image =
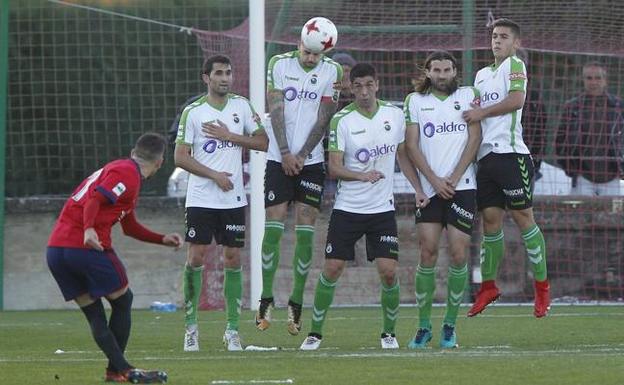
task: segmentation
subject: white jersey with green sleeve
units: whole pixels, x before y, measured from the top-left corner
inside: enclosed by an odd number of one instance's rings
[[[230,173],[234,188],[228,192],[224,191],[211,179],[192,174],[189,175],[185,206],[221,209],[235,208],[247,205],[247,200],[243,182],[242,147],[229,141],[224,141],[206,136],[202,131],[201,122],[210,122],[219,120],[226,124],[230,132],[241,135],[252,134],[258,130],[263,130],[260,118],[246,98],[233,94],[229,94],[225,106],[219,107],[210,105],[205,95],[185,108],[181,116],[176,140],[176,144],[183,144],[191,146],[193,158],[205,166],[217,171]]]
[[[470,104],[479,101],[479,91],[472,87],[460,87],[452,94],[443,99],[431,93],[426,94],[412,93],[406,97],[404,105],[406,124],[419,124],[419,147],[430,167],[437,176],[443,178],[451,175],[459,161],[468,141],[468,125],[462,117],[462,112],[472,108]],[[476,189],[476,172],[474,164],[470,164],[459,181],[456,190]],[[429,197],[436,195],[435,189],[422,173],[418,174],[424,193]]]
[[[343,71],[341,65],[327,57],[323,57],[316,67],[309,69],[303,68],[299,62],[299,51],[293,51],[284,54],[273,56],[269,62],[267,74],[267,91],[279,90],[283,92],[284,107],[285,129],[290,152],[295,155],[301,150],[317,120],[320,103],[328,99],[336,102],[340,92],[334,89],[334,83],[342,80]],[[281,153],[271,127],[267,127],[267,133],[269,137],[269,146],[266,159],[281,162]],[[324,160],[323,145],[320,141],[305,160],[305,165],[320,163]]]
[[[491,65],[478,71],[473,85],[479,90],[481,106],[484,108],[500,102],[506,98],[510,92],[519,91],[526,93],[527,83],[527,75],[525,64],[517,56],[510,56],[502,62],[499,66]],[[530,152],[523,140],[521,120],[523,108],[503,115],[489,117],[481,121],[482,133],[482,142],[476,159],[481,159],[489,153],[512,153],[529,154]]]
[[[334,208],[352,213],[367,214],[385,212],[394,210],[393,183],[395,161],[398,145],[405,140],[405,120],[401,110],[389,103],[378,100],[378,109],[371,117],[359,111],[354,103],[350,104],[334,115],[330,124],[329,151],[337,152],[343,152],[344,166],[351,171],[364,172],[375,170],[380,171],[385,177],[375,183],[356,181],[347,181],[339,180],[336,195]]]

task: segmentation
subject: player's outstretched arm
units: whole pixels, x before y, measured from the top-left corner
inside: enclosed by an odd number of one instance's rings
[[[416,123],[411,123],[406,126],[406,138],[405,142],[407,149],[408,156],[416,167],[418,171],[424,175],[434,188],[437,194],[446,199],[450,199],[454,194],[454,190],[441,178],[434,173],[426,159],[420,148],[420,126]]]
[[[500,102],[489,106],[485,108],[481,108],[478,104],[471,103],[472,109],[463,112],[462,116],[467,123],[477,122],[489,117],[504,115],[519,110],[524,106],[525,96],[525,91],[512,91]]]
[[[303,161],[311,152],[322,139],[332,117],[336,111],[337,105],[333,100],[328,100],[320,103],[316,122],[304,144],[297,156]]]
[[[481,126],[479,122],[474,122],[468,125],[468,140],[466,146],[463,151],[458,162],[450,176],[447,178],[447,182],[455,189],[460,179],[470,164],[475,161],[477,152],[481,143],[482,138],[481,131]]]
[[[151,243],[171,246],[177,249],[181,247],[183,243],[183,240],[180,234],[174,233],[166,234],[166,235],[154,232],[139,223],[133,210],[131,212],[122,219],[121,222],[122,229],[125,235],[129,236],[141,241]]]
[[[174,154],[174,159],[175,165],[195,175],[196,175],[214,180],[217,185],[224,191],[228,191],[233,189],[233,184],[229,178],[231,174],[227,172],[219,172],[203,165],[195,159],[193,158],[191,148],[190,146],[186,144],[176,143],[176,146]]]

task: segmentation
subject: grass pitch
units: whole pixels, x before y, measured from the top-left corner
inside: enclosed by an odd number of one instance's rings
[[[457,326],[459,349],[449,351],[438,348],[443,309],[435,308],[433,312],[434,337],[429,350],[409,351],[405,347],[415,331],[417,308],[402,307],[396,333],[402,348],[397,351],[381,351],[379,343],[382,311],[377,307],[330,309],[320,351],[302,352],[297,350],[306,335],[311,309],[304,309],[304,328],[300,336],[292,337],[286,333],[286,315],[284,310],[276,310],[271,328],[263,332],[255,330],[252,311],[243,312],[240,332],[245,345],[280,348],[275,351],[226,352],[221,343],[224,324],[224,312],[200,312],[200,353],[182,352],[183,332],[183,316],[181,312],[174,313],[134,312],[132,333],[127,353],[130,363],[142,368],[167,370],[170,384],[198,385],[229,384],[469,384],[487,385],[588,384],[595,385],[624,384],[624,306],[555,306],[546,319],[534,319],[531,307],[512,307],[494,306],[476,318],[465,319],[466,308],[462,308]],[[71,385],[102,384],[106,361],[92,340],[82,313],[74,311],[0,312],[0,385]]]

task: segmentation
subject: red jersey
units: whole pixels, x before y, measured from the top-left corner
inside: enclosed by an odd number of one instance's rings
[[[83,181],[74,191],[65,204],[50,236],[47,246],[58,247],[89,248],[83,244],[84,237],[83,218],[83,206],[87,200],[95,194],[101,194],[108,200],[109,204],[102,204],[99,209],[94,226],[101,244],[106,249],[111,249],[111,227],[135,209],[136,204],[140,189],[142,176],[138,165],[133,159],[122,159],[113,161],[96,171]]]

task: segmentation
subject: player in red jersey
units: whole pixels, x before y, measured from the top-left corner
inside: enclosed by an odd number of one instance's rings
[[[111,227],[120,221],[124,234],[142,241],[180,248],[184,242],[180,234],[174,233],[163,235],[149,230],[138,222],[134,212],[142,180],[151,177],[161,167],[166,146],[165,138],[156,133],[146,133],[138,139],[129,159],[114,160],[96,171],[78,186],[67,201],[56,223],[48,242],[47,253],[48,265],[66,301],[74,300],[84,313],[91,328],[93,338],[109,360],[105,380],[110,382],[163,383],[168,379],[165,372],[136,369],[125,360],[124,353],[131,329],[131,309],[133,294],[129,288],[125,268],[112,247],[111,240]],[[101,297],[105,297],[109,301],[112,311],[108,324]]]

